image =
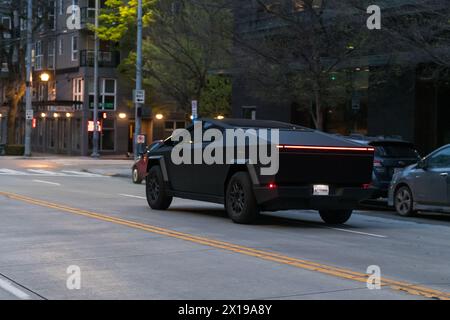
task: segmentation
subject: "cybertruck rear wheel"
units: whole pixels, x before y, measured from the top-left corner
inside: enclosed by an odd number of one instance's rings
[[[245,172],[238,172],[232,176],[226,188],[225,203],[225,207],[228,215],[232,220],[233,222],[243,224],[249,224],[255,221],[259,214],[259,209],[253,192],[252,185],[249,175]]]
[[[152,209],[159,210],[165,210],[169,207],[171,203],[173,198],[167,194],[166,188],[160,166],[153,166],[149,171],[148,175],[146,179],[146,195],[147,201],[149,205]]]
[[[348,221],[350,218],[352,214],[352,210],[320,210],[319,212],[322,219],[325,223],[330,224],[342,224]]]

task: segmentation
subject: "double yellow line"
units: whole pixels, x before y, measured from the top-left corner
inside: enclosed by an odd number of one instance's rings
[[[368,274],[353,271],[348,269],[336,267],[301,259],[294,258],[276,253],[260,250],[231,243],[193,235],[155,226],[122,219],[98,213],[37,199],[32,198],[8,192],[0,192],[0,195],[16,200],[39,206],[50,208],[83,216],[103,221],[111,222],[117,224],[149,232],[187,241],[254,257],[261,259],[295,267],[345,279],[366,283],[368,278]],[[426,287],[405,282],[389,279],[382,277],[382,286],[388,288],[423,297],[444,300],[450,300],[450,293],[445,292]]]

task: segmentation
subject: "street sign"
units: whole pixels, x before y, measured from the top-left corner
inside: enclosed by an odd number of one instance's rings
[[[26,110],[26,120],[32,120],[34,115],[33,110]]]
[[[145,103],[145,90],[134,90],[134,103],[143,104]]]
[[[195,120],[197,119],[198,115],[198,102],[197,100],[193,100],[192,103],[192,119]]]
[[[139,144],[144,144],[145,142],[145,135],[138,135],[136,139],[136,143]]]

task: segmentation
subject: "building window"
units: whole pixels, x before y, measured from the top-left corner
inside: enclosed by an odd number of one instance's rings
[[[84,90],[83,89],[84,82],[82,78],[74,78],[72,82],[73,92],[73,100],[76,101],[83,101],[83,96]]]
[[[41,41],[37,41],[35,44],[35,70],[41,70],[42,68],[43,53],[42,50],[42,43]]]
[[[54,69],[55,67],[55,41],[50,41],[49,40],[47,50],[48,48],[47,57],[48,55],[47,61],[47,65],[48,69]]]
[[[27,24],[26,19],[22,18],[20,18],[20,30],[23,31],[27,30]]]
[[[48,84],[48,99],[46,100],[52,101],[56,100],[56,82],[54,81],[49,81]]]
[[[64,50],[63,49],[63,44],[64,46],[63,39],[64,38],[60,38],[58,42],[58,53],[59,55],[63,55]]]
[[[37,100],[40,101],[45,101],[46,95],[47,85],[43,83],[38,83],[37,88],[38,92],[37,93]]]
[[[3,38],[6,39],[10,39],[11,37],[11,28],[12,30],[11,18],[9,17],[2,17],[1,20],[3,28],[3,30],[7,30],[3,32]]]
[[[72,61],[77,61],[78,59],[78,36],[72,36],[71,47],[71,55]]]
[[[242,106],[242,118],[247,119],[256,120],[256,107],[254,106]]]
[[[102,119],[102,124],[101,145],[101,150],[106,151],[114,151],[115,149],[115,120],[113,119]]]
[[[98,106],[99,110],[115,110],[116,106],[116,79],[104,79],[106,78],[100,80],[99,89],[99,104]],[[94,94],[93,83],[94,82],[90,81],[89,86],[89,105],[90,109],[94,109]]]
[[[56,28],[56,2],[52,0],[50,2],[49,0],[48,25],[49,29],[51,30],[55,30]]]

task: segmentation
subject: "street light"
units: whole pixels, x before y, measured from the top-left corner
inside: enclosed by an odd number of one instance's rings
[[[120,119],[126,119],[127,117],[126,113],[119,113],[118,116]]]
[[[40,74],[40,80],[44,82],[48,82],[50,78],[50,75],[48,73],[44,72]]]
[[[222,119],[226,118],[222,115],[218,115],[216,118],[216,119],[220,120],[224,120]]]
[[[157,120],[161,120],[165,117],[161,114],[156,114],[155,117]]]

